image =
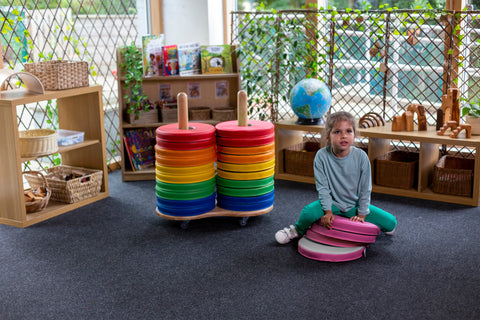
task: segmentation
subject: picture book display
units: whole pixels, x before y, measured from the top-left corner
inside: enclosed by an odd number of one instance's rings
[[[233,69],[231,51],[232,49],[230,45],[204,45],[200,47],[201,53],[201,64],[202,74],[232,73]]]
[[[143,68],[143,72],[144,76],[163,76],[163,55],[164,37],[163,33],[158,35],[148,35],[142,36],[142,48]]]
[[[180,76],[196,74],[201,74],[200,49],[200,43],[190,43],[188,44],[179,44],[177,49],[178,51],[179,68],[179,72]]]
[[[133,129],[125,130],[124,135],[125,142],[125,146],[127,150],[128,155],[131,156],[132,168],[134,171],[141,170],[146,168],[153,167],[155,163],[155,152],[154,147],[156,143],[155,128],[139,128],[137,129]]]
[[[164,67],[164,75],[167,76],[174,76],[178,75],[179,71],[178,58],[178,50],[177,45],[169,45],[163,47]]]

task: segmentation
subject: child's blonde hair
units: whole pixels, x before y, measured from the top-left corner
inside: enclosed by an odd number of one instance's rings
[[[331,113],[327,118],[325,125],[324,134],[323,132],[322,138],[328,146],[330,143],[328,139],[327,138],[329,137],[332,130],[336,123],[340,121],[348,121],[352,127],[353,128],[355,137],[357,136],[357,131],[355,118],[350,113],[343,111],[338,111],[340,112]]]

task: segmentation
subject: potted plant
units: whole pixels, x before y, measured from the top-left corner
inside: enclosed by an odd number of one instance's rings
[[[126,111],[127,115],[134,115],[134,120],[138,120],[141,113],[150,111],[154,109],[147,96],[143,92],[143,71],[142,54],[133,41],[130,45],[120,48],[120,61],[119,65],[121,70],[120,76],[124,77],[123,87],[126,93],[123,97],[126,104]]]
[[[462,108],[462,117],[465,117],[465,123],[470,124],[471,126],[471,133],[476,135],[480,135],[480,100],[476,100],[471,102],[466,102],[464,106]]]

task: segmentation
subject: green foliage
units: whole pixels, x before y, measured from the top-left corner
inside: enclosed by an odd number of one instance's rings
[[[136,0],[112,0],[108,1],[100,0],[91,0],[87,1],[83,0],[38,0],[34,1],[16,0],[0,0],[0,6],[25,6],[28,10],[41,9],[45,9],[66,8],[70,7],[75,14],[136,14]]]
[[[119,64],[122,74],[125,79],[123,88],[130,93],[123,96],[127,106],[127,113],[134,113],[137,120],[140,111],[149,111],[150,104],[145,102],[148,101],[148,97],[143,92],[142,86],[143,82],[143,73],[142,54],[133,41],[130,45],[120,48],[120,53],[121,59]]]
[[[480,99],[477,99],[470,102],[466,101],[466,99],[462,98],[461,99],[464,103],[464,105],[461,110],[462,112],[462,117],[466,116],[466,115],[477,118],[480,118]]]

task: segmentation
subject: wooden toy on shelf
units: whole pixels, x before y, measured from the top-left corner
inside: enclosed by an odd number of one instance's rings
[[[373,112],[369,112],[360,118],[359,123],[359,127],[364,128],[374,127],[377,126],[383,126],[385,125],[385,121],[382,116],[381,116],[377,113]]]
[[[447,123],[449,121],[455,121],[460,124],[460,93],[459,89],[455,88],[447,88],[447,94],[442,96],[443,123]]]
[[[471,126],[468,124],[460,124],[460,125],[455,121],[448,121],[437,131],[437,135],[443,135],[450,127],[451,131],[450,137],[453,138],[457,138],[459,134],[462,130],[465,130],[466,134],[466,138],[471,138]]]
[[[454,129],[450,135],[450,137],[455,138],[457,138],[459,133],[463,130],[465,130],[466,134],[466,138],[471,138],[471,125],[469,124],[460,124]]]
[[[427,131],[427,125],[425,112],[425,108],[423,105],[415,104],[410,104],[405,112],[400,116],[398,115],[393,117],[392,124],[392,131],[414,131],[414,115],[417,114],[418,126],[418,131]]]

